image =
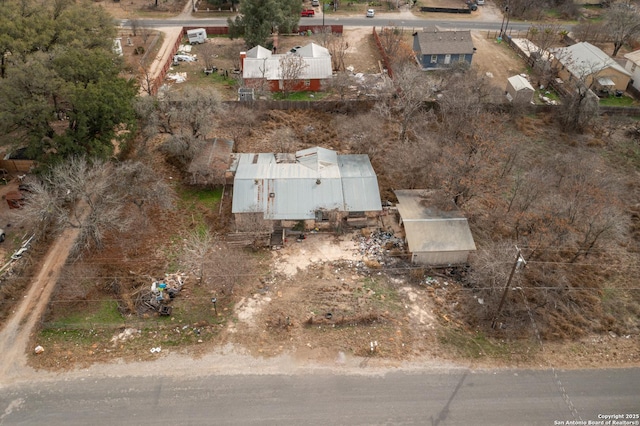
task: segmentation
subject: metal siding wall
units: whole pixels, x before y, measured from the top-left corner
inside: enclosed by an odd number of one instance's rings
[[[433,253],[422,252],[412,253],[414,263],[437,266],[466,264],[468,259],[468,251],[458,251],[456,252],[431,252]]]

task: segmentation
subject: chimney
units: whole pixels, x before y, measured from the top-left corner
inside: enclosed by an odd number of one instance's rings
[[[240,54],[240,70],[242,73],[244,64],[244,60],[246,57],[246,53],[245,51],[241,51]]]

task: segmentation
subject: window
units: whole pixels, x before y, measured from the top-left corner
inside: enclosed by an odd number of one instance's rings
[[[451,62],[451,56],[450,54],[446,54],[445,57],[444,64],[450,64]]]
[[[309,87],[310,85],[310,80],[304,80],[304,85],[305,87]]]
[[[430,63],[435,64],[433,63],[437,63],[437,55],[431,55]]]

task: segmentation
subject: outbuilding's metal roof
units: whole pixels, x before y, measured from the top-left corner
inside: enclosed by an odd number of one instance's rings
[[[531,85],[528,80],[520,75],[515,75],[513,76],[508,78],[508,81],[511,85],[516,91],[525,90],[534,91],[534,89]]]
[[[476,247],[467,221],[452,202],[443,202],[436,197],[436,192],[425,190],[394,190],[398,201],[397,208],[401,216],[409,249],[412,253],[425,252],[475,251]]]
[[[287,219],[291,220],[314,219],[316,210],[359,211],[378,211],[382,210],[376,176],[367,155],[337,155],[334,151],[317,147],[296,152],[296,162],[277,162],[275,154],[241,154],[238,158],[234,184],[232,213],[264,212],[265,219]]]
[[[300,73],[298,79],[302,80],[319,79],[324,79],[332,77],[333,69],[332,71],[331,57],[327,49],[314,43],[311,43],[299,49],[294,53],[289,52],[282,54],[274,54],[269,50],[261,46],[257,46],[246,52],[246,56],[243,61],[243,79],[257,79],[278,80],[282,79],[281,65],[280,60],[288,55],[296,55],[301,57],[304,62],[304,66]]]

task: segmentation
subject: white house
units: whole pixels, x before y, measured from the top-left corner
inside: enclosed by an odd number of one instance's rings
[[[640,90],[640,49],[626,54],[623,56],[626,60],[625,68],[631,75],[632,85],[635,89]]]

